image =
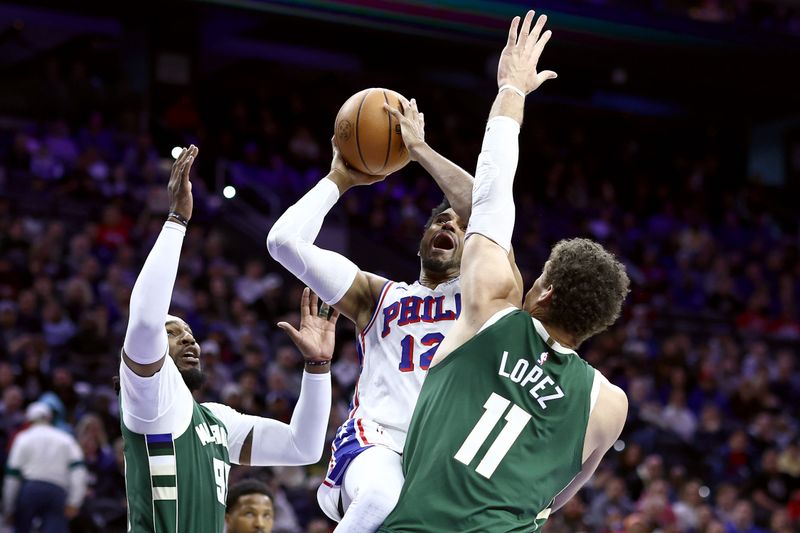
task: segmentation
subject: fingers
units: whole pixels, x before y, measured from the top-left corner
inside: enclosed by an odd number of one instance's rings
[[[542,52],[547,43],[552,35],[551,31],[548,29],[536,43],[533,49],[532,60],[536,65]]]
[[[520,17],[517,16],[512,19],[511,25],[509,31],[507,42],[507,47],[512,47],[516,44],[519,24],[520,22]]]
[[[528,39],[527,44],[527,48],[538,43],[539,38],[547,20],[547,15],[541,15],[538,19]]]
[[[194,161],[199,151],[194,145],[191,145],[188,151],[189,155],[187,156],[186,161],[181,175],[183,183],[189,187],[191,186],[189,179],[191,168]]]
[[[526,14],[524,19],[522,25],[517,41],[517,46],[524,48],[530,34],[531,25],[534,17],[535,12],[533,10],[529,10]]]
[[[317,295],[313,291],[309,291],[310,293],[310,304],[308,307],[309,313],[313,316],[317,316],[319,307],[318,306],[319,300]]]
[[[334,308],[332,313],[330,317],[328,318],[328,322],[335,325],[340,315],[339,311],[338,311]]]
[[[303,291],[301,299],[300,313],[301,315],[301,323],[308,318],[309,314],[310,289],[307,286]]]
[[[393,107],[386,103],[384,103],[383,106],[384,110],[385,110],[391,115],[399,121],[400,120],[405,116],[397,109]]]

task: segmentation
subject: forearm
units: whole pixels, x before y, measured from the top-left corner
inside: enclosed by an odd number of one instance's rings
[[[319,233],[325,216],[335,204],[343,190],[335,181],[336,173],[331,173],[328,177],[324,178],[281,216],[272,227],[267,238],[267,247],[271,256],[283,266],[312,289],[322,300],[331,305],[337,303],[345,294],[352,284],[358,272],[357,266],[339,254],[319,248],[313,244]]]
[[[513,183],[517,165],[519,150],[518,142],[519,128],[519,121],[505,113],[513,107],[509,102],[511,96],[521,100],[517,94],[507,95],[508,91],[502,91],[497,97],[486,129],[473,187],[472,202],[472,211],[466,237],[477,232],[498,244],[508,253],[511,247],[511,240],[515,219],[513,192]]]
[[[66,504],[73,507],[80,507],[85,497],[87,484],[87,471],[83,466],[72,468],[70,475],[70,481]]]
[[[428,144],[423,142],[414,149],[414,157],[420,164],[434,179],[445,195],[451,206],[458,216],[463,220],[468,220],[471,211],[473,179],[472,175],[431,148]]]
[[[311,374],[304,372],[300,397],[295,407],[290,424],[284,424],[268,419],[260,419],[254,427],[252,457],[251,464],[255,466],[274,465],[295,465],[310,464],[318,462],[322,455],[331,407],[331,384],[330,373],[320,374]]]
[[[145,364],[156,362],[166,354],[168,344],[165,323],[170,304],[180,258],[182,244],[186,229],[183,225],[173,222],[166,222],[147,259],[131,292],[129,320],[124,343],[124,349],[127,356],[136,363]]]

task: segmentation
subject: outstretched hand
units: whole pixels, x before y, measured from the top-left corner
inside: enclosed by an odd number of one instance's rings
[[[300,308],[301,318],[299,331],[287,322],[280,322],[276,325],[285,332],[299,349],[305,360],[310,361],[331,361],[335,344],[335,326],[340,313],[334,309],[330,317],[319,316],[318,309],[318,297],[309,288],[305,288],[302,295]]]
[[[401,101],[402,111],[391,106],[387,103],[383,104],[384,109],[396,119],[401,127],[401,134],[405,145],[411,160],[417,161],[416,151],[419,146],[423,145],[425,141],[424,134],[424,114],[419,112],[414,98],[409,101]]]
[[[535,12],[531,9],[526,15],[520,31],[518,32],[520,18],[516,17],[512,20],[506,45],[503,50],[499,62],[497,79],[499,87],[510,85],[528,94],[536,89],[547,80],[556,78],[558,74],[549,70],[537,72],[537,66],[540,56],[552,34],[550,30],[541,33],[547,20],[546,15],[540,16],[536,22],[535,26],[531,27]]]
[[[192,165],[198,153],[198,148],[192,145],[187,149],[185,147],[181,153],[173,164],[168,185],[170,212],[183,216],[187,220],[191,219],[193,207],[192,185],[189,178]]]

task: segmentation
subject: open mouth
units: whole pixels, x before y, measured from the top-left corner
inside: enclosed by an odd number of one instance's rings
[[[187,348],[181,355],[181,360],[186,364],[195,365],[199,365],[200,361],[198,353],[195,348]]]
[[[454,239],[447,231],[441,231],[436,234],[432,240],[431,245],[433,249],[446,250],[446,251],[453,250],[456,244]]]

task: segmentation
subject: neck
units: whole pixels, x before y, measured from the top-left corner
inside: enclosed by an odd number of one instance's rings
[[[420,284],[428,288],[433,289],[440,284],[451,280],[459,276],[459,269],[449,269],[443,272],[436,272],[426,271],[425,269],[421,269],[419,279]]]
[[[546,317],[540,316],[542,314],[536,312],[536,308],[534,311],[530,313],[533,317],[540,321],[551,338],[562,346],[576,351],[580,343],[579,343],[575,336],[552,324],[547,321]]]

